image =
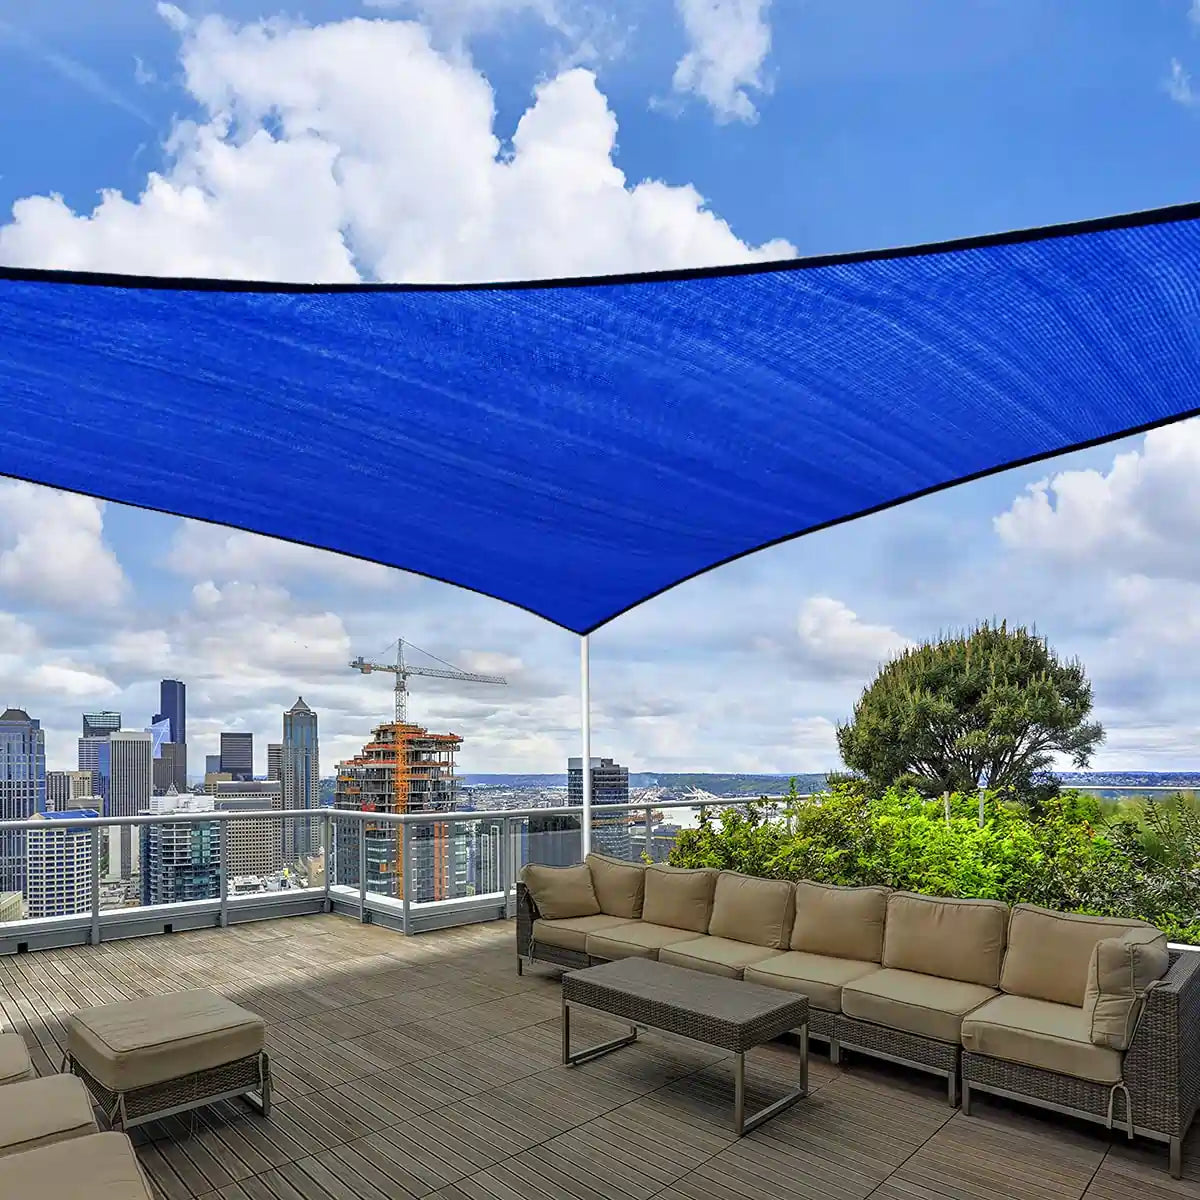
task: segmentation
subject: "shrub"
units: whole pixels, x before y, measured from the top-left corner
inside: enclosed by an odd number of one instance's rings
[[[1098,802],[1074,792],[1050,798],[1033,811],[993,793],[984,794],[984,823],[980,824],[977,794],[953,794],[947,801],[927,799],[915,790],[895,787],[876,793],[859,783],[842,781],[820,796],[792,802],[782,817],[771,817],[760,804],[725,811],[680,834],[670,859],[673,865],[718,867],[762,876],[850,885],[876,884],[933,895],[993,898],[1010,903],[1030,902],[1058,909],[1147,919],[1175,940],[1200,942],[1200,805],[1147,806],[1106,820]]]

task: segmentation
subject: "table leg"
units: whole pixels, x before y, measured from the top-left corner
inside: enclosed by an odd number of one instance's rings
[[[735,1094],[734,1099],[734,1128],[736,1136],[740,1137],[758,1127],[771,1118],[808,1095],[808,1031],[807,1023],[802,1027],[800,1040],[801,1062],[799,1087],[748,1117],[745,1112],[745,1056],[743,1052],[735,1055],[734,1068]]]
[[[631,1025],[627,1035],[572,1053],[570,1047],[570,1004],[564,999],[562,1003],[562,1060],[564,1065],[573,1066],[601,1056],[637,1040],[637,1027]]]

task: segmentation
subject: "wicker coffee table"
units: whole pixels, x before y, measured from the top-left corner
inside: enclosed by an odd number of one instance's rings
[[[571,1067],[635,1042],[639,1028],[650,1028],[729,1051],[735,1055],[734,1130],[741,1137],[808,1094],[808,1000],[801,995],[640,958],[629,958],[564,974],[562,997],[562,1036],[563,1064]],[[745,1052],[794,1029],[800,1031],[799,1087],[748,1117],[745,1111]],[[570,1015],[574,1007],[623,1018],[631,1025],[629,1034],[573,1053],[570,1047]]]

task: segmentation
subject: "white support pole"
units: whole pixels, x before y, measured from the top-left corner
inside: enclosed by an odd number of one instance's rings
[[[591,850],[592,806],[592,779],[590,767],[591,751],[590,707],[590,668],[588,635],[582,635],[580,644],[581,660],[581,725],[582,747],[582,780],[583,788],[581,834],[582,855],[586,855]]]

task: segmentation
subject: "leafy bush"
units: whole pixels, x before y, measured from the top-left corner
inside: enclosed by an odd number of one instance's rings
[[[858,783],[844,780],[819,797],[791,802],[782,818],[770,816],[762,804],[727,810],[680,834],[669,861],[678,866],[710,866],[763,876],[851,885],[875,884],[933,895],[993,898],[1010,903],[1030,902],[1057,909],[1147,919],[1179,941],[1200,942],[1200,806],[1182,801],[1126,809],[1107,819],[1099,803],[1072,791],[1048,799],[1034,811],[994,793],[984,793],[984,823],[979,822],[979,797],[974,792],[931,801],[912,788],[890,787],[878,793]]]

